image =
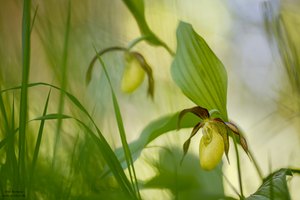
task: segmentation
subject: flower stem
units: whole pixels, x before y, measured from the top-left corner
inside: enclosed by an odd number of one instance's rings
[[[244,199],[243,188],[242,182],[241,169],[239,155],[237,144],[236,138],[235,135],[232,135],[232,137],[234,141],[235,150],[236,154],[237,166],[238,170],[238,174],[239,186],[241,195],[241,199]]]
[[[110,47],[102,50],[97,53],[93,58],[89,65],[86,75],[86,84],[88,85],[91,80],[92,71],[95,63],[97,61],[98,57],[100,57],[104,54],[108,52],[117,51],[128,51],[128,49],[123,47],[115,46],[114,47]]]
[[[130,42],[128,46],[128,50],[132,49],[132,48],[140,42],[147,40],[149,37],[150,36],[142,36],[140,37],[139,37]]]
[[[263,180],[264,176],[263,178],[263,174],[260,167],[259,166],[256,159],[253,154],[250,150],[248,150],[251,160],[252,160],[258,174],[261,180]]]

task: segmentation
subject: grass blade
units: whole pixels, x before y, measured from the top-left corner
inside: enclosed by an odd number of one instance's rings
[[[73,104],[82,112],[83,112],[92,123],[96,130],[98,137],[96,135],[88,126],[78,119],[73,118],[78,122],[85,128],[87,132],[97,144],[100,150],[100,152],[106,161],[110,169],[111,170],[123,191],[131,197],[131,199],[137,199],[136,195],[131,186],[125,174],[121,165],[114,152],[111,148],[91,116],[88,112],[76,97],[64,90],[56,86],[47,83],[40,82],[36,83],[32,83],[27,85],[28,87],[45,86],[50,87],[64,93]],[[48,115],[34,119],[37,120],[55,120],[59,118],[66,119],[71,117],[66,115],[58,114],[48,114]],[[10,91],[21,89],[21,86],[11,88],[0,91],[0,94]],[[5,142],[1,142],[0,145],[5,145]]]
[[[105,66],[104,62],[102,61],[100,56],[98,56],[98,59],[101,64],[103,68],[111,90],[112,99],[115,112],[115,116],[116,118],[120,136],[121,138],[122,145],[125,155],[125,157],[127,164],[132,185],[132,186],[136,193],[139,199],[141,199],[141,197],[139,192],[139,188],[134,167],[133,160],[129,146],[127,142],[125,129],[124,126],[120,109],[111,81]]]
[[[30,182],[34,181],[33,180],[33,173],[35,169],[36,162],[37,160],[40,147],[43,133],[44,128],[45,120],[41,120],[37,138],[35,147],[32,161],[30,177],[29,178]],[[44,117],[47,113],[48,105],[51,92],[51,90],[49,90],[49,91],[44,108],[43,115]]]
[[[7,113],[5,107],[4,100],[3,102],[2,94],[0,94],[0,110],[3,118],[4,124],[3,128],[4,128],[3,132],[6,133],[7,133],[7,130],[9,130],[9,127]]]
[[[38,156],[41,143],[44,129],[45,119],[44,119],[42,120],[41,120],[39,129],[37,138],[36,143],[34,150],[31,167],[29,174],[28,195],[29,198],[31,198],[31,186],[33,185],[34,179],[34,173]],[[43,116],[45,116],[47,113],[48,105],[51,92],[51,88],[48,93],[48,94],[44,108],[43,112]]]
[[[29,121],[42,120],[47,120],[68,119],[72,119],[79,123],[87,132],[88,134],[93,140],[97,145],[102,156],[103,156],[115,177],[118,182],[125,193],[128,194],[131,199],[137,199],[135,193],[134,193],[126,176],[121,165],[113,151],[107,142],[103,137],[97,137],[97,136],[85,123],[78,119],[70,116],[57,113],[53,114],[48,114],[31,120]],[[102,135],[102,134],[98,128],[97,126],[96,129],[98,136]]]
[[[61,74],[62,74],[61,83],[61,89],[65,90],[67,86],[67,66],[69,37],[70,33],[71,13],[71,1],[69,0],[68,3],[68,11],[67,16],[66,29],[64,41],[63,52],[62,61],[61,65],[62,69]],[[57,149],[59,145],[60,139],[60,133],[62,125],[62,119],[59,118],[57,122],[56,134],[55,143],[53,154],[52,167],[54,167],[56,157]],[[64,108],[64,103],[65,95],[62,91],[60,94],[59,100],[58,113],[60,114],[62,113]]]
[[[25,166],[25,158],[26,130],[27,112],[28,102],[27,104],[28,95],[27,86],[29,78],[30,66],[30,34],[31,24],[30,26],[31,18],[31,0],[24,0],[23,7],[22,30],[22,60],[23,64],[22,71],[22,76],[21,95],[20,104],[19,127],[19,158],[18,156],[19,162],[19,178],[20,190],[24,192],[25,186],[25,179],[26,175]]]
[[[2,130],[2,132],[5,137],[0,143],[0,150],[7,143],[6,147],[3,152],[6,152],[3,154],[6,154],[4,163],[3,163],[0,171],[0,175],[1,179],[0,187],[2,190],[5,188],[5,184],[8,180],[11,184],[12,189],[13,188],[17,188],[16,187],[18,183],[18,164],[15,152],[15,141],[13,140],[14,132],[14,125],[15,121],[14,120],[15,116],[14,105],[14,99],[13,97],[12,108],[11,106],[12,110],[11,112],[6,111],[8,110],[5,106],[4,100],[3,99],[1,94],[0,97],[0,110],[2,114],[2,118],[3,124],[1,124]],[[8,116],[11,115],[10,117]]]

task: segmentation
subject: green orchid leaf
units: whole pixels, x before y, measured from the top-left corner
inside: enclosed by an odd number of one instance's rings
[[[190,24],[181,21],[177,29],[177,49],[174,61],[173,61],[171,69],[172,76],[175,82],[181,89],[184,94],[196,104],[209,110],[217,109],[220,113],[223,120],[228,122],[226,105],[227,89],[227,74],[224,66],[207,44],[204,39],[195,32]]]
[[[266,178],[264,179],[263,183],[257,191],[246,199],[247,200],[270,200],[268,199],[277,200],[283,200],[281,199],[289,200],[291,199],[287,185],[286,176],[291,176],[293,172],[289,169],[281,169],[271,174]]]
[[[165,116],[164,116],[152,122],[147,126],[144,129],[137,140],[132,142],[129,144],[130,150],[133,155],[133,159],[136,160],[139,156],[141,151],[150,143],[158,137],[164,134],[165,133],[172,131],[177,130],[177,126],[179,114],[179,112],[176,113]],[[199,122],[199,118],[196,116],[190,113],[188,113],[182,120],[181,124],[181,128],[189,128],[193,127]],[[125,160],[124,155],[124,153],[121,148],[117,148],[119,149],[116,149],[116,154],[121,162]]]

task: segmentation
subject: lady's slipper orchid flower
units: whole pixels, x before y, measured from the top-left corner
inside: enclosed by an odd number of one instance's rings
[[[125,67],[122,78],[121,87],[122,92],[126,93],[130,93],[137,89],[142,83],[144,79],[145,74],[147,75],[148,79],[148,89],[147,93],[153,98],[154,94],[154,81],[153,76],[152,69],[146,61],[142,54],[139,53],[135,51],[132,51],[128,48],[120,47],[116,46],[114,47],[110,47],[102,50],[97,53],[91,61],[86,74],[86,84],[89,84],[91,80],[92,76],[92,72],[94,67],[95,62],[102,56],[106,53],[114,51],[123,51],[124,53]]]
[[[153,86],[150,84],[153,84],[152,71],[142,55],[136,52],[133,52],[127,51],[124,53],[125,67],[122,78],[121,84],[121,88],[122,92],[127,93],[131,93],[139,87],[142,83],[144,79],[145,75],[146,72],[148,76],[148,78],[152,79],[149,83],[148,94],[153,95]]]
[[[202,128],[203,135],[200,142],[199,146],[200,166],[205,170],[210,170],[214,169],[221,160],[224,152],[229,162],[228,156],[229,146],[228,134],[230,130],[238,136],[239,136],[239,141],[242,147],[247,154],[248,150],[247,144],[245,138],[241,134],[239,130],[236,125],[231,122],[225,122],[219,118],[212,118],[209,113],[207,109],[198,106],[188,109],[186,109],[180,112],[179,117],[178,126],[183,116],[187,113],[192,113],[199,117],[201,121],[195,125],[193,129],[189,138],[183,145],[184,157],[188,150],[190,143],[192,137]]]
[[[136,58],[131,54],[127,52],[125,54],[124,52],[125,67],[122,78],[121,84],[121,88],[122,92],[126,93],[130,93],[137,89],[142,83],[144,79],[145,75],[145,72]]]

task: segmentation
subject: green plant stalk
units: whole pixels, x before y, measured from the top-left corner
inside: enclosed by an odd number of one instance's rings
[[[107,71],[104,63],[99,55],[98,54],[98,59],[102,66],[109,84],[111,91],[113,103],[115,111],[115,115],[117,122],[120,135],[122,144],[124,151],[130,177],[131,181],[132,187],[136,193],[139,199],[141,199],[140,193],[139,191],[138,182],[136,176],[135,170],[132,157],[129,146],[127,141],[126,136],[125,130],[122,118],[121,113],[117,99],[113,89],[111,81]]]
[[[113,47],[106,48],[96,53],[96,54],[93,58],[89,65],[86,75],[86,85],[88,85],[90,83],[93,69],[94,67],[95,62],[97,61],[98,57],[99,55],[99,57],[105,54],[106,53],[114,51],[128,51],[128,49],[123,47],[115,46]]]
[[[257,161],[255,157],[254,156],[252,151],[248,150],[249,156],[250,154],[251,159],[253,162],[255,168],[261,180],[263,180],[264,176],[263,178],[263,174],[260,167],[259,166]]]
[[[147,40],[149,36],[141,36],[131,41],[128,45],[128,50],[130,50],[131,49],[139,43],[143,41],[146,41]]]
[[[123,2],[131,13],[136,21],[142,35],[145,39],[145,41],[152,45],[159,46],[160,46],[166,49],[171,56],[173,56],[176,54],[168,47],[169,46],[165,43],[153,33],[148,24],[145,17],[144,9],[144,1],[142,0],[134,0],[136,1],[128,0],[123,0]]]
[[[130,177],[133,188],[138,196],[139,199],[141,199],[138,183],[135,170],[133,161],[129,146],[127,142],[125,130],[123,125],[121,113],[119,108],[117,100],[115,94],[112,94],[113,101],[114,105],[116,118],[118,123],[118,126],[122,143],[126,156]]]
[[[37,5],[34,12],[33,18],[31,24],[30,33],[32,33],[33,28],[36,18],[38,9],[38,5]]]
[[[71,15],[71,1],[69,0],[68,3],[68,9],[67,18],[65,35],[64,42],[63,51],[62,62],[61,67],[62,65],[62,74],[61,85],[61,89],[65,90],[67,86],[67,65],[68,55],[69,37],[70,33]],[[56,131],[56,135],[54,148],[53,153],[52,167],[54,167],[55,163],[56,156],[57,152],[57,149],[59,145],[60,139],[60,133],[62,126],[62,119],[58,119]],[[65,95],[62,91],[60,94],[59,101],[58,113],[62,113],[64,109],[64,103]]]
[[[27,85],[29,80],[30,64],[30,33],[31,25],[30,27],[31,17],[31,0],[24,0],[23,6],[22,29],[22,76],[21,95],[20,104],[19,127],[19,153],[18,162],[19,160],[18,167],[18,177],[20,190],[25,191],[25,179],[26,175],[25,168],[25,156],[26,134],[27,109],[28,92]]]
[[[4,128],[4,133],[8,133],[9,127],[8,119],[7,114],[4,103],[2,96],[2,93],[0,96],[0,110],[2,114],[4,121],[4,127],[1,128]]]
[[[18,167],[17,159],[15,154],[15,150],[14,139],[10,140],[10,143],[8,147],[8,156],[11,158],[9,158],[12,165],[13,174],[14,173],[16,173],[17,175]],[[11,125],[10,129],[9,130],[10,136],[14,137],[15,122],[15,118],[14,99],[14,95],[13,97],[12,108]],[[18,180],[17,181],[17,177],[14,176],[13,179],[13,185],[16,185]]]
[[[31,188],[32,183],[33,185],[34,179],[34,173],[37,160],[41,143],[44,128],[45,120],[41,120],[37,138],[36,143],[32,160],[31,169],[29,176],[29,184],[28,195],[30,198]],[[47,110],[50,96],[51,90],[52,89],[50,89],[47,97],[43,113],[43,117],[44,116],[47,114]]]
[[[240,195],[241,199],[244,199],[245,198],[243,192],[242,178],[241,171],[240,161],[239,154],[238,150],[237,143],[235,135],[232,134],[232,137],[234,141],[234,145],[236,154],[237,165],[238,171],[238,175],[239,187],[241,195],[241,197]]]
[[[238,191],[235,187],[225,175],[222,171],[221,173],[218,173],[223,176],[225,180],[233,191],[234,191],[236,195],[238,195],[241,200],[241,196]]]
[[[8,174],[6,178],[10,179],[12,188],[16,188],[14,187],[17,186],[18,182],[18,164],[17,159],[15,153],[15,147],[13,138],[14,134],[14,126],[15,120],[14,122],[15,117],[14,104],[14,99],[13,97],[12,108],[11,120],[9,124],[7,113],[2,96],[1,94],[0,97],[0,110],[2,114],[4,121],[4,125],[2,130],[5,135],[6,139],[5,137],[1,142],[0,146],[0,150],[4,145],[2,145],[2,141],[5,145],[6,141],[8,143],[5,150],[6,154],[6,158],[5,163],[8,167],[7,168],[3,168],[3,172],[1,169],[1,174]]]
[[[65,199],[69,199],[67,198],[71,196],[72,187],[76,180],[72,179],[73,176],[76,175],[76,170],[74,168],[70,168],[69,173],[69,175],[67,177],[67,181],[69,186],[66,186],[67,194],[64,198]],[[70,162],[70,166],[72,166],[76,165],[76,152],[78,148],[79,150],[78,146],[79,140],[79,134],[78,132],[77,137],[75,141],[72,154]]]

